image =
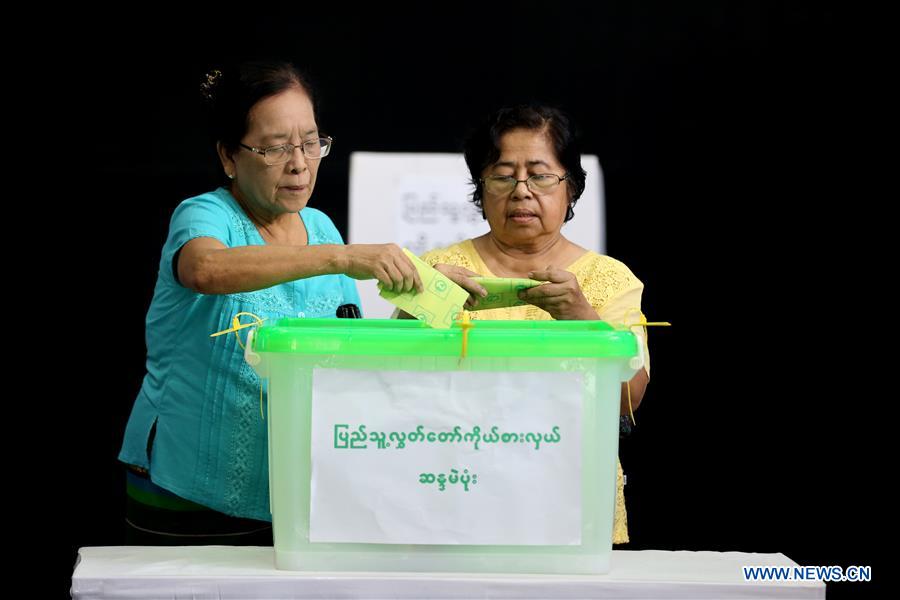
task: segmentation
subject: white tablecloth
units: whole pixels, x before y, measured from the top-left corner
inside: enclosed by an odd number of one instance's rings
[[[154,598],[179,599],[391,598],[622,598],[634,599],[825,598],[824,582],[744,582],[741,566],[793,566],[797,565],[783,554],[759,554],[727,552],[612,551],[611,572],[603,576],[470,574],[436,573],[296,572],[275,570],[272,547],[142,547],[81,547],[72,580],[72,596],[77,600]]]

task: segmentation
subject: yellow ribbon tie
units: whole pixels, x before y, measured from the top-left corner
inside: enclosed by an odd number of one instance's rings
[[[247,328],[261,325],[265,318],[261,318],[254,314],[249,312],[239,312],[232,318],[232,327],[209,335],[211,338],[216,337],[230,333],[234,333],[237,339],[238,345],[245,351],[245,345],[240,337],[239,331]],[[260,403],[259,401],[261,419],[264,420],[263,401],[263,381],[260,377]],[[240,322],[240,316],[248,316],[252,318],[254,322],[244,323]]]
[[[663,321],[659,322],[648,322],[645,316],[639,308],[632,308],[627,310],[623,318],[623,323],[626,327],[641,326],[645,328],[645,334],[646,332],[646,327],[651,326],[671,326],[671,323]],[[628,316],[634,313],[637,313],[638,317],[637,321],[633,323],[629,323]]]
[[[461,320],[457,322],[458,326],[462,329],[463,334],[462,339],[462,343],[461,354],[459,363],[461,364],[463,359],[465,359],[467,355],[468,345],[468,336],[469,330],[475,325],[470,321],[469,312],[464,310],[461,314]]]
[[[648,322],[646,317],[640,309],[636,308],[632,308],[627,311],[623,317],[623,321],[627,328],[638,326],[643,327],[646,335],[648,326],[671,326],[671,322]],[[629,415],[633,425],[637,425],[634,415],[629,380],[626,385]],[[637,322],[633,323],[628,323],[628,316],[636,312],[638,316]]]
[[[629,414],[633,425],[636,425],[636,421],[634,416],[630,388],[630,380],[626,384],[627,395]]]
[[[249,312],[239,312],[232,318],[232,327],[212,334],[209,337],[215,337],[231,333],[235,333],[239,346],[243,349],[245,349],[244,344],[240,338],[238,331],[249,327],[260,326],[266,319]],[[240,316],[248,316],[255,320],[249,323],[240,323]]]

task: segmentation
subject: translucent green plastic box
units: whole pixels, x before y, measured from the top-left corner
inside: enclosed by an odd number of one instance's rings
[[[250,333],[245,358],[268,383],[267,420],[269,436],[270,489],[276,563],[278,569],[318,571],[428,571],[599,574],[609,570],[614,509],[621,382],[628,381],[642,364],[635,334],[600,321],[476,321],[468,333],[467,356],[461,361],[463,330],[457,325],[443,331],[409,320],[320,319],[284,319]],[[581,418],[581,543],[577,545],[496,545],[324,543],[310,542],[311,454],[313,377],[323,369],[339,369],[351,376],[353,371],[579,372],[583,387]]]

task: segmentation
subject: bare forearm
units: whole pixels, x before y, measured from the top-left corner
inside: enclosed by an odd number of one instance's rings
[[[621,393],[620,414],[625,415],[629,415],[629,393],[630,395],[631,409],[636,410],[641,402],[649,382],[649,377],[645,369],[641,368],[629,382],[622,383],[621,388]]]
[[[344,272],[345,247],[340,245],[290,246],[260,245],[208,250],[193,259],[183,285],[203,294],[225,294],[260,290],[289,281],[310,277]]]
[[[601,318],[596,310],[589,304],[585,302],[585,304],[579,308],[579,310],[570,318],[573,320],[601,320]]]

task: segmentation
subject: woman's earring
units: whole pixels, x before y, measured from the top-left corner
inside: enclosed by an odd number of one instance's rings
[[[235,174],[228,173],[227,176],[229,179],[233,180],[235,176],[233,175]]]

